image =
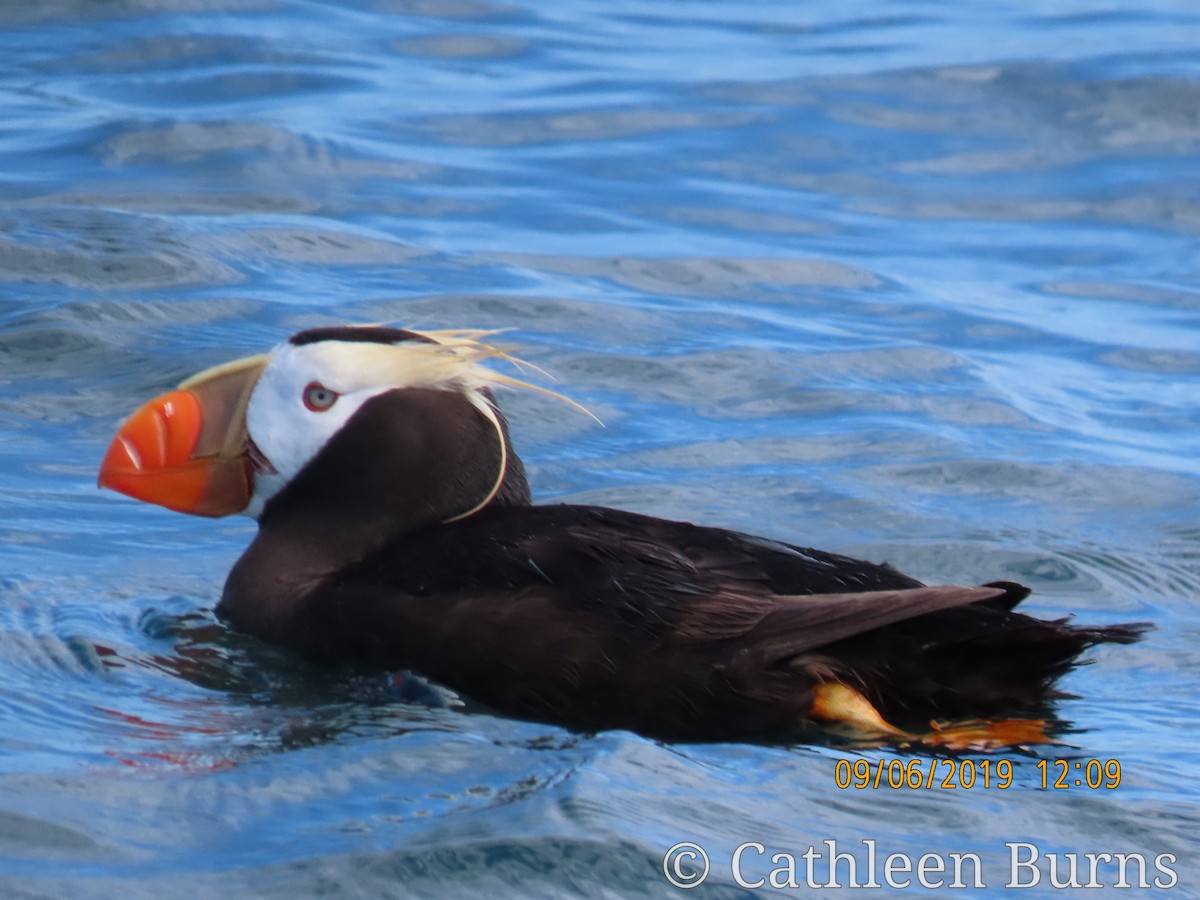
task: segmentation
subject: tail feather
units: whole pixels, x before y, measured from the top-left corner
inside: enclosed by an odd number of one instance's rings
[[[1007,611],[1011,611],[1032,593],[1032,589],[1024,585],[1015,582],[1001,581],[995,581],[983,585],[983,587],[997,588],[1005,592],[1001,595],[981,604],[991,608]]]
[[[1153,626],[1148,623],[1128,623],[1109,626],[1073,626],[1066,619],[1047,621],[1010,611],[1028,592],[1023,588],[970,606],[924,617],[919,636],[910,628],[893,629],[885,646],[878,642],[867,652],[887,655],[883,666],[859,668],[861,688],[889,719],[1005,715],[1043,709],[1049,701],[1067,696],[1055,689],[1055,683],[1075,666],[1088,663],[1079,657],[1089,648],[1101,643],[1132,644]],[[989,586],[1007,588],[1003,583]]]
[[[1106,626],[1086,627],[1070,626],[1073,632],[1087,642],[1085,646],[1090,646],[1103,643],[1132,644],[1142,639],[1147,632],[1154,629],[1153,623],[1147,622],[1135,622]]]

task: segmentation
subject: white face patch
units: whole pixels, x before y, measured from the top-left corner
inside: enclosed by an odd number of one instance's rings
[[[274,350],[251,395],[246,414],[247,432],[258,449],[276,471],[271,473],[256,472],[251,500],[243,513],[257,519],[268,501],[308,463],[368,399],[392,389],[404,387],[430,387],[461,392],[501,432],[496,412],[481,390],[491,382],[522,384],[495,374],[479,365],[480,360],[499,354],[492,349],[456,332],[440,332],[440,342],[406,341],[395,343],[328,340],[299,345],[284,343]],[[314,383],[339,395],[336,401],[321,410],[305,404],[305,391]],[[503,477],[501,470],[493,494]]]
[[[327,341],[298,346],[286,342],[274,350],[252,393],[246,414],[247,432],[257,447],[275,469],[275,473],[256,472],[251,500],[243,514],[258,519],[266,503],[312,459],[326,443],[367,400],[396,386],[388,383],[367,384],[355,365],[356,353],[369,343]],[[324,411],[309,410],[304,401],[305,388],[314,381],[340,395],[334,404]]]

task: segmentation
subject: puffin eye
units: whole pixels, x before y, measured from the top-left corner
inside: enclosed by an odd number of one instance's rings
[[[304,389],[302,397],[304,404],[308,410],[315,412],[323,412],[331,408],[340,396],[337,392],[313,380]]]

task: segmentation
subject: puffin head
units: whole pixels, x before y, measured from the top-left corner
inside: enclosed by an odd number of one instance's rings
[[[112,442],[99,470],[99,485],[178,511],[206,516],[244,513],[266,524],[271,518],[300,507],[327,520],[361,519],[363,509],[387,509],[413,527],[464,518],[491,504],[526,505],[531,501],[524,470],[509,441],[507,426],[491,391],[497,383],[534,387],[486,368],[484,360],[510,357],[480,340],[487,332],[463,331],[420,332],[373,326],[348,326],[301,331],[269,353],[217,366],[187,379],[177,389],[148,402],[125,421]]]

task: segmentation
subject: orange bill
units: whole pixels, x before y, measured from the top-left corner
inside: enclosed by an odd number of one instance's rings
[[[251,392],[266,363],[266,356],[256,356],[215,367],[186,380],[178,389],[151,400],[126,420],[113,440],[100,467],[98,484],[140,500],[189,514],[218,517],[243,511],[249,503],[253,487],[252,465],[248,457],[245,415]]]

